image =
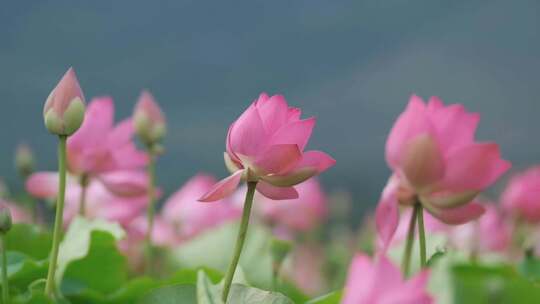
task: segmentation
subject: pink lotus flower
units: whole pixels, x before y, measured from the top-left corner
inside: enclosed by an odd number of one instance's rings
[[[315,123],[315,118],[300,120],[301,110],[289,107],[284,97],[279,95],[269,96],[264,93],[229,127],[224,156],[226,164],[232,175],[216,184],[211,190],[202,197],[199,201],[207,202],[219,200],[233,193],[242,178],[248,181],[257,181],[257,191],[268,198],[279,200],[297,198],[298,194],[293,186],[298,184],[324,171],[335,164],[335,160],[323,152],[317,151],[304,151]]]
[[[86,197],[87,211],[85,216],[89,218],[101,218],[113,221],[118,222],[125,227],[143,211],[148,203],[147,197],[144,193],[138,196],[119,196],[112,192],[99,181],[95,180],[88,184]],[[29,193],[38,198],[45,199],[52,199],[57,196],[58,186],[58,174],[55,172],[39,172],[30,176],[26,183],[26,188]],[[64,215],[64,223],[68,224],[78,214],[81,191],[81,187],[77,181],[76,177],[68,176],[66,192]],[[137,173],[135,172],[134,180],[137,178]]]
[[[177,245],[181,240],[174,227],[171,223],[165,220],[161,216],[156,216],[154,219],[152,234],[152,239],[154,244],[160,246],[165,247],[169,247]],[[132,242],[133,241],[139,244],[143,241],[145,236],[148,229],[148,222],[146,216],[139,216],[128,225],[128,236]]]
[[[382,255],[375,261],[370,261],[369,257],[363,254],[357,254],[354,258],[350,267],[343,298],[341,304],[387,304],[391,303],[408,304],[428,304],[433,303],[433,300],[426,290],[429,275],[429,271],[422,271],[413,278],[407,281],[404,280],[399,269],[390,262],[386,257]]]
[[[311,178],[295,187],[299,194],[299,198],[277,202],[262,196],[256,196],[257,206],[259,206],[262,217],[273,226],[291,231],[309,231],[313,229],[324,220],[328,212],[326,204],[327,200],[326,196],[321,187],[317,179]]]
[[[519,219],[524,220],[530,223],[540,223],[540,165],[529,169],[511,178],[511,179],[502,196],[502,202],[504,209]]]
[[[467,250],[474,253],[497,252],[504,252],[508,250],[511,244],[512,229],[508,222],[502,217],[494,204],[483,204],[486,210],[483,216],[475,221],[464,224],[465,225],[454,226],[450,228],[450,239],[452,244],[457,248],[461,250]]]
[[[56,87],[52,90],[45,103],[43,113],[45,125],[50,132],[57,135],[70,135],[79,129],[84,119],[85,101],[83,93],[81,89],[75,73],[73,69],[69,68]]]
[[[394,173],[384,191],[377,210],[376,219],[379,236],[384,244],[388,244],[398,224],[398,202],[403,205],[410,206],[419,201],[425,209],[435,217],[448,224],[461,224],[479,217],[485,211],[482,206],[474,203],[468,204],[477,194],[493,183],[510,168],[511,164],[501,158],[498,145],[494,143],[480,143],[473,141],[479,118],[478,114],[466,112],[463,106],[458,104],[445,106],[439,98],[433,96],[426,105],[418,96],[412,96],[407,108],[398,118],[389,135],[386,146],[386,156],[387,162]]]
[[[147,91],[143,91],[134,110],[133,118],[136,131],[138,135],[148,146],[161,140],[165,136],[166,130],[165,116],[151,94]]]
[[[232,204],[232,201],[225,199],[220,202],[220,204],[213,206],[199,202],[198,198],[212,188],[216,181],[214,177],[204,174],[198,174],[192,178],[166,201],[161,212],[163,219],[179,228],[180,233],[183,238],[189,238],[205,230],[219,225],[225,222],[241,218],[241,208]]]
[[[126,119],[114,126],[114,106],[113,101],[110,97],[94,98],[88,106],[85,120],[79,131],[69,138],[67,146],[68,150],[68,166],[71,173],[78,174],[98,175],[104,173],[121,170],[135,170],[144,168],[148,160],[146,153],[138,150],[133,141],[134,131],[133,124],[131,119]]]

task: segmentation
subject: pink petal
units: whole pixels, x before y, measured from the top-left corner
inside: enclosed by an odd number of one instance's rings
[[[298,193],[294,187],[275,187],[270,184],[263,181],[259,181],[257,185],[257,191],[266,197],[275,200],[282,200],[295,199],[299,197]]]
[[[389,290],[397,287],[399,288],[403,281],[402,275],[400,269],[396,266],[384,255],[380,254],[378,257],[378,261],[376,261],[375,269],[374,292],[376,294],[383,294]]]
[[[248,156],[255,156],[265,149],[268,143],[267,140],[267,134],[260,115],[255,104],[252,104],[234,123],[231,127],[228,138],[229,146],[230,149],[233,154],[240,154]]]
[[[398,204],[396,195],[399,185],[399,179],[393,175],[389,180],[384,190],[383,190],[381,199],[376,209],[375,219],[377,232],[378,244],[379,248],[384,251],[387,249],[395,233],[399,223],[399,219]]]
[[[85,119],[80,129],[68,138],[68,149],[79,149],[90,146],[93,146],[103,140],[103,136],[111,130],[114,122],[114,106],[112,98],[108,97],[101,97],[92,99],[87,108],[85,114]]]
[[[307,118],[309,119],[294,121],[283,126],[273,134],[270,140],[270,144],[274,145],[277,144],[297,144],[301,151],[303,151],[308,142],[316,122],[316,118]]]
[[[473,143],[476,130],[480,117],[480,115],[476,113],[467,113],[463,105],[459,104],[455,104],[445,107],[441,100],[437,97],[431,97],[428,104],[427,109],[428,114],[436,130],[437,137],[440,141],[442,151],[450,151],[453,147],[457,147]]]
[[[55,198],[58,192],[58,172],[38,172],[31,175],[26,181],[26,190],[32,195],[37,198],[44,199]]]
[[[289,108],[288,111],[287,123],[288,121],[289,123],[295,121],[300,120],[301,114],[301,109],[297,108]]]
[[[501,158],[498,145],[493,143],[478,143],[458,148],[452,151],[447,160],[446,174],[442,183],[443,188],[454,191],[471,190],[482,190],[489,186],[494,182],[512,166],[509,162]]]
[[[133,124],[132,119],[125,119],[117,124],[110,132],[107,137],[107,143],[109,147],[113,149],[116,147],[121,147],[121,146],[131,142],[135,133]]]
[[[437,143],[434,138],[426,134],[417,136],[409,141],[405,148],[406,148],[405,152],[402,156],[401,163],[402,168],[407,180],[413,187],[419,191],[437,183],[445,174],[445,165],[443,156]]]
[[[297,145],[295,144],[279,144],[277,145],[273,145],[267,148],[263,153],[259,155],[255,161],[254,165],[258,168],[263,169],[265,175],[268,174],[280,174],[289,171],[293,168],[298,164],[302,158],[302,154]]]
[[[476,203],[470,203],[459,207],[444,209],[440,209],[428,204],[423,204],[426,208],[432,215],[446,224],[457,225],[463,224],[476,219],[483,215],[485,211],[485,207],[480,204]]]
[[[334,165],[336,161],[326,153],[319,151],[308,151],[302,154],[302,158],[294,170],[285,174],[281,175],[264,176],[262,179],[276,186],[285,187],[292,186],[301,183],[314,176],[321,173]]]
[[[341,304],[352,304],[365,303],[370,297],[374,282],[375,267],[373,266],[369,257],[364,254],[356,254],[352,261],[351,265],[349,269],[343,298]]]
[[[201,202],[211,202],[219,200],[224,198],[233,193],[237,187],[241,179],[244,170],[239,170],[228,177],[220,181],[216,184],[205,194],[198,200]]]
[[[148,186],[148,177],[145,172],[137,171],[113,171],[113,172],[100,175],[100,179],[107,188],[109,190],[117,195],[124,196],[138,196],[143,195],[146,193]]]
[[[433,127],[426,113],[426,106],[420,97],[413,95],[410,99],[409,103],[405,111],[399,116],[391,130],[386,143],[386,159],[390,167],[394,169],[398,168],[401,160],[403,151],[405,151],[405,146],[409,140],[421,134],[433,134]]]
[[[267,99],[259,98],[257,105],[258,111],[261,117],[264,126],[268,134],[272,134],[275,132],[283,125],[287,122],[288,114],[288,107],[287,103],[285,99],[282,95],[275,95]]]

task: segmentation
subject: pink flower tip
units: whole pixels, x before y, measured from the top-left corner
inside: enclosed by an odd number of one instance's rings
[[[166,135],[166,124],[165,117],[161,109],[149,91],[143,90],[134,109],[133,120],[135,129],[137,134],[141,139],[141,140],[147,144],[153,144],[161,140]]]
[[[79,129],[84,119],[85,107],[85,99],[73,68],[69,68],[58,84],[50,93],[45,103],[43,111],[45,125],[49,132],[58,135],[69,136]]]

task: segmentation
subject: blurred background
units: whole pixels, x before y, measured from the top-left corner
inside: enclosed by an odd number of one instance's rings
[[[159,182],[169,194],[198,171],[211,172],[220,178],[226,176],[222,156],[227,127],[261,91],[284,94],[291,105],[301,107],[306,115],[319,117],[309,148],[324,150],[337,159],[337,165],[320,177],[329,191],[349,191],[353,200],[354,217],[358,223],[362,213],[374,206],[389,174],[384,158],[385,140],[396,116],[403,110],[412,92],[426,98],[437,94],[447,103],[463,103],[468,109],[483,114],[477,138],[499,142],[505,157],[513,162],[515,170],[539,161],[540,155],[539,137],[540,89],[538,74],[540,67],[540,2],[533,0],[498,1],[442,0],[410,1],[402,0],[380,1],[187,1],[67,1],[8,1],[0,8],[0,137],[0,175],[12,186],[19,187],[12,160],[14,149],[20,141],[28,142],[36,152],[39,169],[56,170],[56,140],[43,127],[42,107],[46,97],[69,66],[74,66],[88,101],[92,96],[111,95],[116,101],[118,120],[129,116],[141,89],[149,88],[166,112],[170,130],[166,143],[167,152],[159,161]]]

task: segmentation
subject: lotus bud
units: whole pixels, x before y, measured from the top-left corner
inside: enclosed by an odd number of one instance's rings
[[[152,95],[147,91],[143,91],[140,96],[136,106],[135,107],[133,117],[134,126],[137,134],[144,143],[151,146],[162,140],[166,133],[166,123],[164,114]]]
[[[12,225],[12,219],[11,214],[9,208],[3,205],[0,205],[0,234],[4,235],[5,234],[11,229]]]
[[[17,147],[15,157],[15,165],[17,170],[22,177],[27,177],[33,172],[34,168],[34,158],[33,153],[30,147],[26,144],[22,143]]]
[[[272,257],[273,263],[273,268],[278,268],[274,271],[278,271],[280,267],[284,260],[292,249],[292,242],[288,240],[274,237],[270,242],[270,252]]]
[[[84,120],[85,108],[85,99],[74,71],[71,67],[65,74],[57,85],[52,91],[46,101],[43,112],[45,125],[49,132],[56,135],[69,136],[78,130]]]

